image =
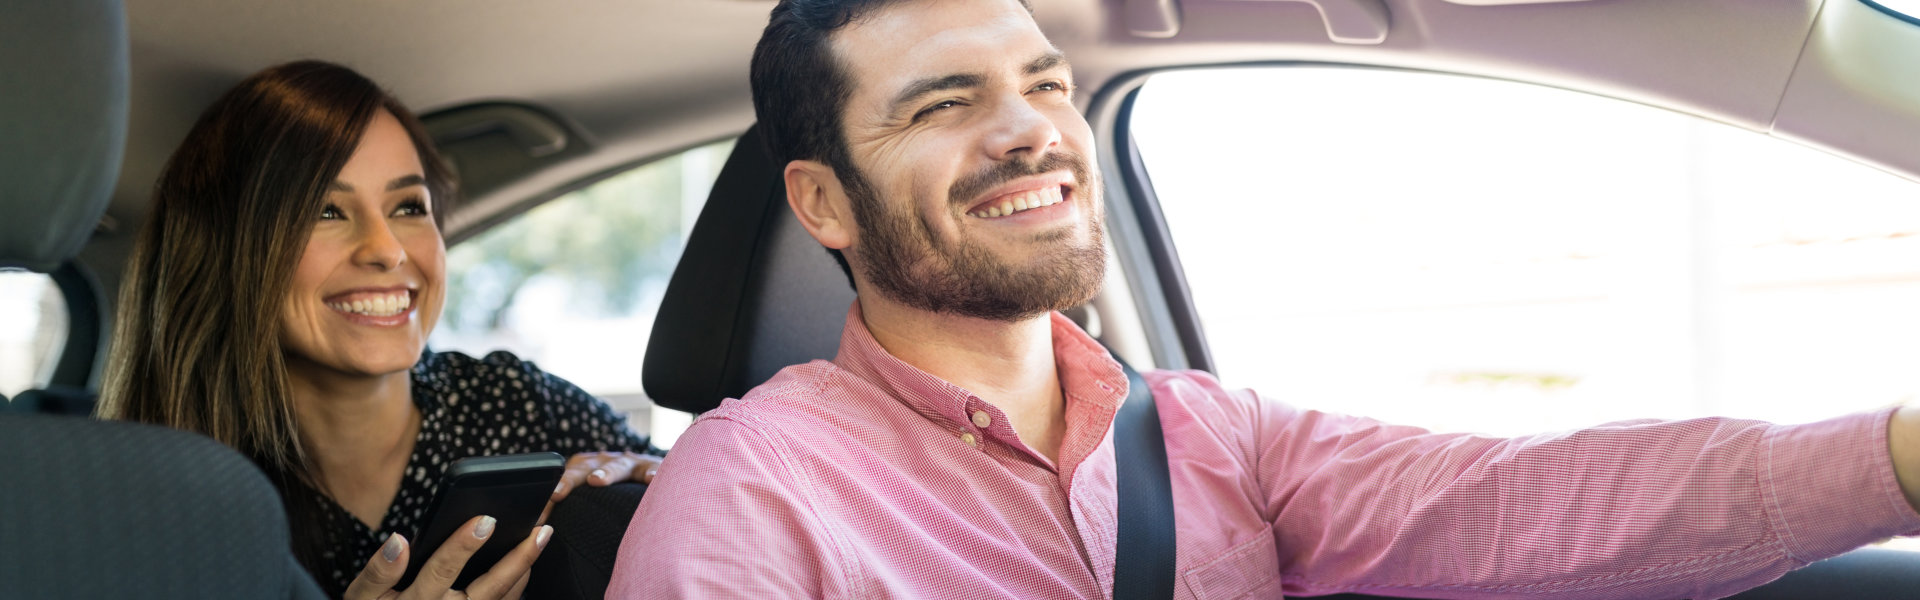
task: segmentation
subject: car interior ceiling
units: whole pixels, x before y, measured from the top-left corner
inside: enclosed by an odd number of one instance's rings
[[[484,22],[444,22],[459,0],[390,3],[356,0],[326,10],[266,6],[246,13],[259,27],[236,34],[221,0],[143,1],[83,0],[11,14],[0,33],[48,39],[39,53],[1,55],[7,78],[64,85],[9,85],[0,99],[0,128],[13,143],[0,150],[0,265],[52,274],[76,315],[53,384],[8,400],[5,412],[90,413],[121,265],[159,167],[196,115],[222,88],[267,62],[319,54],[363,69],[427,112],[427,124],[470,182],[468,200],[448,225],[452,243],[572,189],[699,142],[740,137],[695,227],[655,322],[654,338],[684,343],[651,345],[642,363],[647,393],[662,406],[698,413],[741,393],[785,365],[833,356],[851,292],[836,263],[787,215],[777,171],[760,149],[743,73],[768,2],[635,3],[593,11],[557,11],[532,3],[502,9]],[[1907,175],[1920,174],[1920,102],[1920,83],[1858,65],[1859,54],[1897,47],[1920,54],[1920,37],[1875,19],[1857,1],[1751,3],[1736,23],[1712,3],[1576,2],[1551,8],[1427,0],[1390,1],[1392,34],[1370,43],[1364,31],[1337,42],[1319,12],[1333,0],[1186,4],[1177,16],[1131,16],[1122,9],[1145,1],[1041,0],[1035,16],[1074,61],[1086,93],[1080,100],[1105,145],[1122,145],[1114,132],[1125,94],[1153,70],[1180,66],[1303,61],[1436,70],[1531,81],[1655,104],[1799,141]],[[85,487],[63,505],[21,494],[66,480],[34,459],[8,458],[0,514],[60,514],[48,523],[93,522],[87,531],[31,529],[57,551],[44,564],[0,560],[0,597],[38,597],[81,574],[50,567],[65,552],[94,552],[131,527],[194,547],[144,547],[107,557],[133,569],[157,556],[203,551],[211,541],[178,533],[212,529],[237,530],[260,573],[285,573],[285,526],[270,488],[236,456],[171,433],[0,416],[0,441],[9,457],[137,454],[148,462],[117,467],[183,478],[167,465],[226,464],[217,482]],[[1920,584],[1920,555],[1867,549],[1803,569],[1737,598],[1897,598]],[[538,569],[580,585],[553,596],[598,597],[624,525],[645,488],[630,486],[591,494],[554,519],[600,530],[568,562],[546,561]],[[1097,312],[1136,363],[1183,364],[1149,323],[1170,309],[1128,296],[1129,287],[1163,285],[1136,256],[1110,285]],[[141,526],[108,519],[118,508],[165,496],[169,505],[216,505],[212,499],[181,494],[197,486],[251,490],[215,511],[163,518],[133,511]],[[293,573],[266,579],[260,596],[299,597],[309,592],[296,565]],[[1652,26],[1661,33],[1620,50],[1614,32]],[[555,29],[595,43],[562,49],[548,38]],[[566,69],[530,63],[527,47]],[[198,573],[178,564],[155,581]],[[346,44],[335,38],[344,29],[372,43]],[[1108,184],[1118,203],[1131,200],[1124,185]],[[1139,219],[1132,205],[1115,214]]]

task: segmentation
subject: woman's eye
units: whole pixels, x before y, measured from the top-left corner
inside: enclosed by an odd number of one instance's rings
[[[344,220],[346,215],[337,207],[333,205],[327,205],[322,210],[320,216],[320,220]]]
[[[410,200],[402,203],[395,211],[393,215],[400,216],[429,216],[430,212],[425,203],[419,200]]]

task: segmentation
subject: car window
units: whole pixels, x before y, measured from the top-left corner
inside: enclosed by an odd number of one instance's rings
[[[1269,67],[1174,72],[1154,76],[1138,95],[1131,128],[1176,245],[1219,376],[1230,387],[1247,387],[1292,404],[1447,430],[1507,435],[1572,428],[1628,418],[1724,415],[1800,423],[1909,400],[1920,390],[1920,225],[1920,184],[1809,148],[1715,122],[1622,101],[1538,86],[1439,74],[1333,67]]]
[[[65,300],[58,287],[48,275],[20,270],[0,270],[0,326],[0,396],[11,398],[26,390],[43,387],[50,382],[68,333],[68,315]]]
[[[682,250],[686,236],[733,144],[731,140],[698,147],[633,169],[545,203],[448,249],[448,305],[430,343],[437,350],[457,350],[478,356],[497,349],[508,350],[573,383],[629,415],[632,428],[653,435],[656,446],[669,447],[691,420],[685,413],[654,407],[642,390],[640,368],[657,307]]]

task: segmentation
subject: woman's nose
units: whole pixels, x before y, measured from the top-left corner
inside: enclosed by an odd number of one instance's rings
[[[368,224],[362,226],[353,257],[355,264],[372,267],[382,271],[394,270],[406,261],[406,252],[404,246],[384,220],[373,220]]]

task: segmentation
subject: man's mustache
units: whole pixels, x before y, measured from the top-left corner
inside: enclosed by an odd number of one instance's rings
[[[963,210],[985,193],[1010,181],[1024,177],[1066,170],[1072,172],[1078,189],[1087,190],[1087,167],[1084,158],[1071,152],[1058,151],[1049,153],[1036,161],[1012,160],[1002,161],[991,165],[979,172],[959,179],[950,187],[949,196],[951,205]]]

